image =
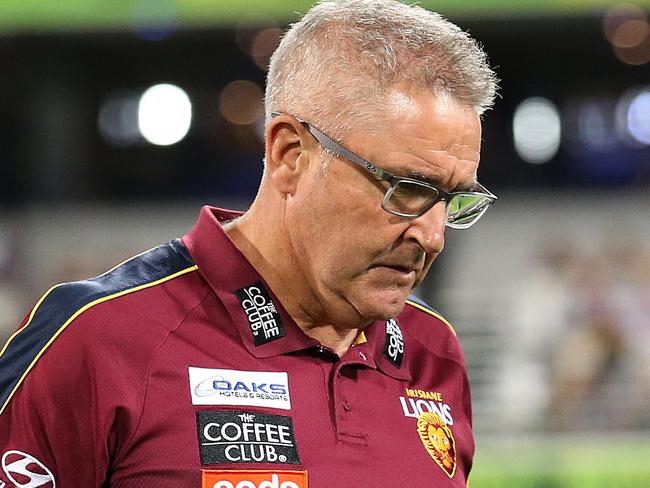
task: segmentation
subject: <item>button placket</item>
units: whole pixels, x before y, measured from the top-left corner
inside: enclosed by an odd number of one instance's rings
[[[351,388],[358,388],[357,382],[353,379],[358,371],[352,373],[356,374],[345,374],[353,372],[345,370],[351,368],[359,368],[359,361],[352,362],[348,362],[337,364],[332,378],[333,384],[334,407],[336,427],[336,433],[338,441],[345,444],[357,446],[367,446],[366,433],[359,431],[359,423],[356,417],[358,413],[354,403],[348,395]]]

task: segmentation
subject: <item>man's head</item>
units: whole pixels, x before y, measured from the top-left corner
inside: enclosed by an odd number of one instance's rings
[[[327,0],[319,3],[288,31],[271,59],[266,90],[266,113],[285,112],[321,122],[322,128],[341,138],[346,131],[375,123],[378,115],[386,109],[391,88],[401,84],[418,91],[450,96],[462,104],[474,107],[480,115],[493,104],[497,79],[489,66],[485,54],[475,40],[457,26],[445,20],[438,14],[416,6],[408,6],[393,0]]]
[[[368,168],[381,168],[389,175],[421,182],[426,195],[437,193],[433,186],[443,191],[476,190],[481,131],[480,116],[493,102],[497,81],[477,43],[455,25],[426,10],[390,0],[341,0],[321,2],[289,30],[271,61],[266,98],[266,111],[280,113],[267,119],[265,176],[254,209],[265,213],[265,220],[279,234],[283,249],[277,249],[277,269],[288,263],[294,279],[303,287],[306,296],[294,297],[313,321],[329,321],[345,328],[398,315],[410,290],[421,282],[435,257],[443,250],[445,225],[450,223],[449,206],[440,200],[419,217],[406,217],[390,213],[392,207],[385,204],[387,191],[395,187],[394,180],[377,178]],[[321,132],[372,165],[355,163],[344,152],[333,150],[314,136]],[[400,204],[398,192],[391,202]]]

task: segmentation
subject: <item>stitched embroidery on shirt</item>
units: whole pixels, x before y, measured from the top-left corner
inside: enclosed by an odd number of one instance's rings
[[[456,469],[456,448],[453,434],[449,426],[436,413],[428,412],[424,412],[419,417],[417,423],[417,430],[425,448],[429,454],[443,471],[451,478],[454,476]]]
[[[258,282],[247,286],[233,292],[238,299],[246,315],[256,347],[284,337],[285,333],[281,318],[276,307],[263,284]]]
[[[386,337],[383,354],[395,367],[400,368],[404,357],[404,341],[402,332],[396,320],[395,319],[391,319],[386,322]]]

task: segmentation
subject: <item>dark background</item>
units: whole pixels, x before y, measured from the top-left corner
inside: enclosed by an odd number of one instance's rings
[[[208,30],[176,30],[148,36],[140,32],[22,35],[0,38],[0,203],[13,208],[29,202],[160,199],[251,200],[260,178],[263,147],[255,126],[235,126],[222,117],[217,107],[220,90],[232,80],[245,79],[264,87],[265,72],[239,46],[235,39],[242,33],[233,27]],[[494,109],[485,115],[481,181],[493,192],[554,187],[646,189],[650,180],[650,149],[617,143],[596,151],[569,139],[564,132],[561,149],[549,163],[536,165],[522,161],[513,147],[512,118],[516,105],[529,96],[545,96],[555,103],[562,113],[564,129],[570,128],[573,110],[587,99],[609,99],[612,105],[627,89],[645,86],[650,80],[650,64],[635,66],[619,62],[603,33],[601,16],[586,16],[578,18],[453,19],[483,44],[501,80],[500,97]],[[104,140],[98,130],[98,114],[103,99],[114,90],[139,91],[160,82],[174,83],[187,91],[193,103],[193,122],[188,136],[176,145],[160,147],[142,141],[126,146],[114,146]],[[251,33],[267,26],[249,26]]]

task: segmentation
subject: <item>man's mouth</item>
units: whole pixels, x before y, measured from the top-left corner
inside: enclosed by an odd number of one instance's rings
[[[406,275],[413,273],[415,276],[419,272],[419,268],[413,266],[409,266],[400,264],[382,263],[377,264],[373,264],[369,269],[379,268],[383,268],[395,271],[400,273]]]
[[[384,267],[398,271],[404,273],[416,272],[416,270],[415,269],[400,265],[384,265]]]

